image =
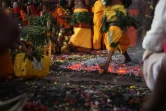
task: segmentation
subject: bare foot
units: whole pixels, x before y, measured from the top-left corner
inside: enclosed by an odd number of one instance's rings
[[[100,66],[99,73],[100,74],[107,73],[108,71],[108,69],[109,65],[105,65],[107,64]]]
[[[64,46],[61,48],[61,52],[64,54],[68,54],[71,53],[70,48],[69,46]]]
[[[125,59],[125,63],[128,63],[132,61],[131,58],[127,58],[129,59]]]

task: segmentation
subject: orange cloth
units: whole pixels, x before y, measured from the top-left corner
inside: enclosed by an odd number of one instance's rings
[[[22,10],[20,10],[20,14],[23,22],[25,26],[26,25],[28,24],[27,17],[26,13]]]
[[[137,30],[133,27],[128,27],[127,30],[127,34],[129,38],[130,42],[130,47],[135,47],[136,46],[137,36]],[[128,10],[128,11],[131,17],[132,16],[138,16],[139,12],[139,10],[138,9],[134,9],[132,10]]]
[[[59,26],[61,29],[63,25],[65,29],[66,28],[70,28],[70,24],[65,21],[66,20],[60,17],[61,16],[65,16],[66,14],[62,8],[60,7],[58,7],[52,14],[53,17],[56,18],[59,24]]]
[[[137,16],[139,14],[139,10],[138,9],[134,9],[132,10],[128,10],[128,11],[131,17],[132,16]]]
[[[93,44],[93,48],[96,49],[100,49],[101,47],[101,42],[103,35],[100,30],[102,26],[102,21],[103,15],[104,7],[101,2],[102,1],[98,0],[95,2],[93,9],[94,15],[93,21],[94,25],[93,29],[94,28]]]
[[[8,51],[7,50],[4,54],[0,55],[0,78],[5,78],[9,76],[9,75],[14,73],[14,70],[13,65],[11,60],[10,55]]]
[[[123,53],[128,49],[130,42],[126,34],[117,26],[111,26],[110,25],[109,30],[105,35],[104,40],[104,42],[106,46],[107,50],[116,51],[114,50],[118,47],[119,48],[121,53]],[[118,43],[117,47],[110,46],[110,42],[117,43]],[[112,36],[112,41],[110,41],[108,36],[111,34]]]
[[[8,8],[4,10],[5,14],[9,15],[13,13],[14,12],[13,9]]]

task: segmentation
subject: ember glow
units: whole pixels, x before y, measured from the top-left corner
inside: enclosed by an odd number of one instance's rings
[[[65,69],[75,71],[86,71],[88,72],[99,71],[100,67],[99,66],[104,63],[106,59],[106,55],[91,54],[91,55],[86,54],[84,55],[75,54],[73,55],[68,55],[58,56],[56,59],[56,61],[61,62],[61,65],[59,65],[60,70],[61,69]],[[139,54],[140,52],[138,51],[133,53],[132,62],[125,64],[124,63],[124,59],[123,55],[119,54],[114,55],[112,58],[112,60],[109,66],[108,71],[111,75],[111,73],[122,75],[129,75],[140,76],[140,64],[141,56],[138,56],[141,54]]]
[[[128,67],[126,66],[122,67],[124,66],[118,66],[120,67],[113,66],[110,64],[108,71],[110,73],[116,73],[120,75],[130,74],[131,73],[135,73],[138,77],[139,75],[140,67],[138,66],[132,66]],[[75,64],[69,65],[68,64],[67,69],[75,71],[88,71],[89,72],[94,71],[98,71],[100,69],[99,65],[93,66],[94,65],[86,66],[81,63],[77,63]]]

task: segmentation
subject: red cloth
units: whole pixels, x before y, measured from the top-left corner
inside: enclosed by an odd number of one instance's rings
[[[19,7],[15,7],[14,9],[14,13],[20,13],[20,8]]]
[[[37,15],[37,11],[34,5],[31,5],[30,9],[31,9],[33,15]]]

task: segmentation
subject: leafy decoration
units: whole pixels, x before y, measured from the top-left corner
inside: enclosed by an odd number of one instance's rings
[[[41,27],[46,26],[47,26],[47,21],[49,17],[49,14],[44,14],[44,15],[40,17],[41,16],[32,16],[28,17],[29,25],[34,25],[37,26],[35,25],[39,26],[43,26]]]
[[[32,42],[32,49],[34,52],[32,56],[36,58],[36,59],[40,61],[42,57],[43,53],[42,51],[45,44],[46,45],[48,41],[47,38],[48,40],[48,38],[46,34],[47,30],[48,31],[47,27],[35,26],[30,25],[23,28],[23,36],[25,41],[29,41]]]
[[[137,29],[138,27],[138,23],[139,25],[138,21],[136,21],[133,17],[129,16],[129,14],[126,15],[122,12],[118,10],[114,11],[116,12],[117,22],[119,23],[120,27],[125,28],[123,27],[128,27],[132,26]]]
[[[92,20],[92,18],[89,12],[75,12],[72,16],[70,24],[72,27],[74,24],[87,23],[85,24],[90,24]]]

